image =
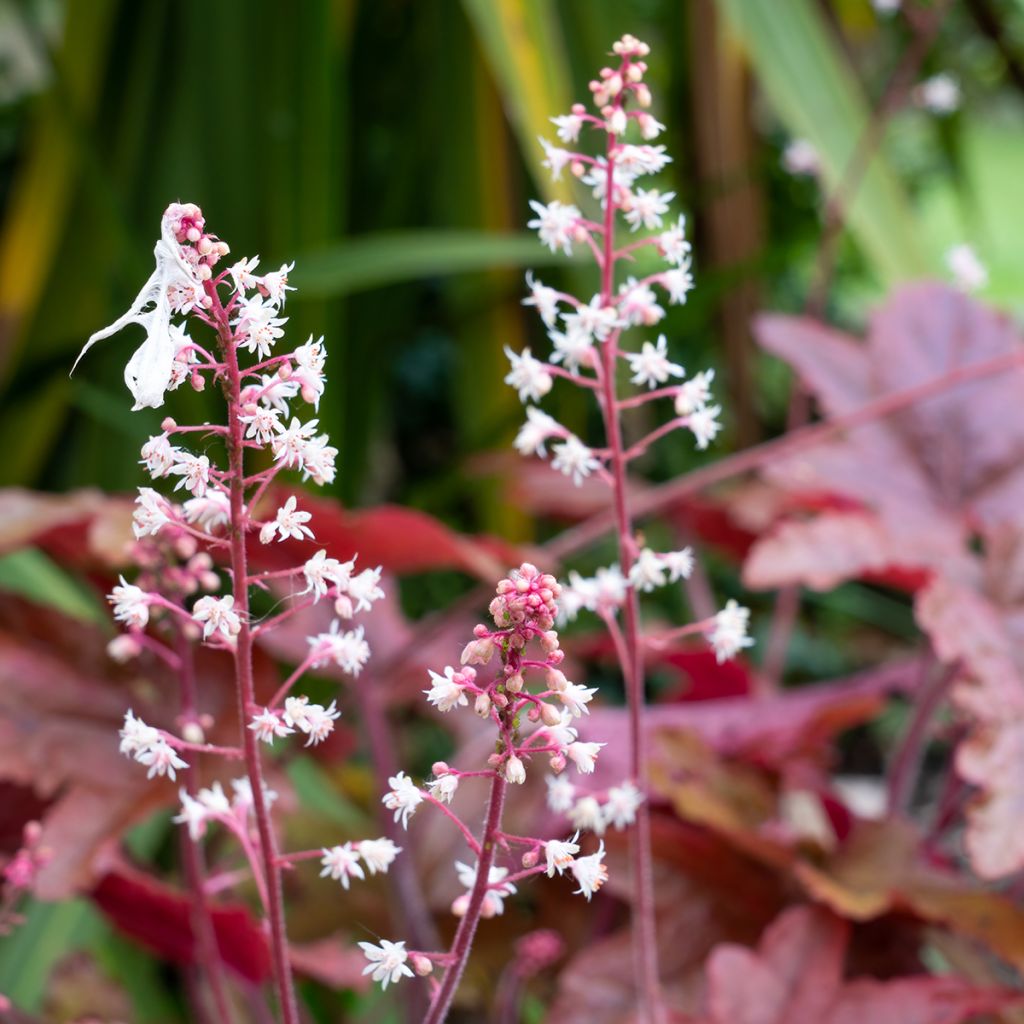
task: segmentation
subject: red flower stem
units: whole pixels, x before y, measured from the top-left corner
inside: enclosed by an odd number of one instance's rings
[[[193,840],[187,828],[182,828],[180,842],[184,871],[192,898],[190,921],[195,939],[197,973],[205,977],[215,1009],[212,1020],[220,1024],[234,1024],[223,966],[205,886],[205,867],[202,848],[199,843]],[[180,629],[177,640],[180,669],[181,720],[183,724],[197,721],[197,692],[192,647]],[[199,789],[199,766],[193,763],[185,770],[186,790],[194,799]]]
[[[249,597],[247,581],[245,486],[243,425],[240,419],[241,373],[229,323],[215,288],[207,284],[206,291],[210,297],[226,365],[225,386],[230,434],[228,440],[231,515],[230,534],[234,609],[241,621],[235,652],[237,708],[248,776],[251,788],[266,889],[266,908],[270,926],[271,949],[281,1015],[284,1024],[300,1024],[290,965],[282,895],[281,870],[277,862],[276,842],[265,797],[259,742],[254,731],[246,727],[248,709],[255,704],[252,658],[253,642],[249,621]]]
[[[466,825],[462,822],[460,818],[443,803],[428,793],[423,793],[423,800],[436,807],[452,821],[462,834],[467,843],[476,855],[480,857],[480,848],[479,844]]]
[[[492,783],[483,833],[480,841],[481,850],[478,861],[476,877],[466,913],[458,926],[450,953],[451,963],[433,997],[423,1024],[441,1024],[446,1018],[467,963],[485,899],[489,889],[489,876],[494,860],[507,786],[507,782],[502,775],[495,773]]]
[[[286,698],[294,685],[307,671],[316,659],[313,655],[309,655],[282,684],[271,700],[267,707],[272,710],[276,709],[278,704]]]
[[[654,1024],[662,1022],[662,1002],[658,969],[649,803],[646,799],[639,808],[630,843],[630,866],[632,878],[632,920],[633,952],[641,1020]],[[608,447],[620,563],[623,574],[628,578],[635,554],[634,530],[627,500],[627,454],[624,450],[617,405],[616,377],[619,331],[615,331],[605,341],[602,354],[604,364],[602,413]],[[629,587],[624,606],[624,648],[621,666],[625,684],[629,722],[631,775],[642,792],[647,794],[647,763],[643,724],[644,686],[639,604],[635,587]],[[614,152],[615,136],[609,132],[607,136],[606,159],[607,164],[601,280],[602,305],[608,306],[614,302],[615,238]]]

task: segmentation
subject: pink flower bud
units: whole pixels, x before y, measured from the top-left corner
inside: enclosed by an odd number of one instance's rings
[[[522,691],[524,686],[524,681],[521,673],[517,672],[507,678],[505,682],[505,686],[506,690],[512,693],[518,693]]]
[[[565,691],[568,687],[568,681],[565,675],[560,669],[549,667],[546,674],[547,682],[549,689],[559,692]]]
[[[540,854],[538,848],[536,846],[523,855],[521,863],[524,869],[529,869],[533,867],[538,863]]]
[[[475,713],[482,718],[486,718],[490,714],[491,706],[490,698],[486,694],[482,693],[477,696],[474,706]]]
[[[442,761],[436,761],[432,766],[432,774],[436,777],[444,776],[450,772],[450,768],[446,762]]]
[[[636,64],[631,64],[626,73],[629,81],[633,83],[637,83],[641,81],[643,76],[644,71],[642,65]]]
[[[536,723],[540,718],[540,709],[535,705],[531,705],[527,715],[530,722]]]
[[[644,84],[639,85],[635,91],[637,101],[640,106],[646,108],[650,106],[652,101],[652,97],[649,88]]]
[[[353,607],[351,599],[348,595],[342,595],[338,596],[335,602],[335,613],[341,618],[346,620],[352,618],[353,614]]]
[[[561,721],[561,712],[554,706],[544,702],[541,706],[541,716],[545,725],[549,727],[553,727],[559,725]]]
[[[460,918],[465,916],[469,906],[470,897],[468,893],[459,896],[452,904],[451,909],[453,915]]]
[[[171,431],[177,427],[177,423],[172,417],[168,416],[163,419],[161,423],[161,430],[165,432]]]
[[[190,375],[190,385],[194,391],[199,392],[204,391],[206,382],[204,377],[198,369],[194,369]]]
[[[499,692],[495,692],[492,698],[493,703],[497,708],[502,709],[508,706],[509,698],[504,694]]]
[[[422,977],[430,975],[433,970],[433,964],[428,958],[420,954],[414,953],[410,956],[410,962],[413,969],[417,975]]]
[[[511,784],[524,784],[526,777],[525,766],[521,760],[513,754],[507,760],[504,767],[504,775],[506,780]]]
[[[549,764],[551,771],[556,775],[561,773],[566,768],[566,759],[562,754],[558,753],[553,755],[550,759]]]
[[[205,736],[202,728],[197,721],[193,720],[185,723],[182,729],[182,738],[187,742],[197,744],[201,744],[205,742]]]

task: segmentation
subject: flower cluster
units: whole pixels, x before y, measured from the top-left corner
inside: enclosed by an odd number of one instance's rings
[[[120,752],[125,755],[148,767],[147,777],[152,778],[156,775],[166,775],[173,781],[176,777],[176,771],[188,767],[187,763],[178,755],[173,744],[179,742],[168,733],[148,725],[143,720],[136,718],[130,708],[125,715],[123,727],[120,731]]]

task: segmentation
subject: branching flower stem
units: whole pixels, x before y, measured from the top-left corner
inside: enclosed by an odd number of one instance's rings
[[[267,804],[257,737],[246,725],[255,702],[252,662],[252,633],[250,627],[246,535],[245,485],[243,424],[240,419],[241,374],[231,328],[215,287],[207,282],[206,293],[212,301],[211,312],[216,324],[226,370],[223,383],[227,404],[229,434],[228,439],[231,520],[230,535],[234,607],[241,621],[235,652],[237,705],[247,773],[251,787],[266,889],[267,915],[270,924],[272,955],[281,1014],[284,1024],[300,1024],[288,952],[282,891],[281,868]]]

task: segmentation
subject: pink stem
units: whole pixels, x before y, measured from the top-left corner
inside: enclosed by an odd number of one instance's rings
[[[635,827],[631,833],[630,856],[633,895],[633,954],[642,1019],[652,1024],[660,1024],[663,1018],[658,964],[649,804],[645,799],[638,811]],[[634,532],[627,500],[627,454],[624,450],[617,409],[616,374],[619,332],[614,332],[603,347],[604,366],[602,415],[610,454],[610,465],[621,569],[627,579],[634,560]],[[629,722],[631,774],[642,792],[647,792],[647,761],[643,731],[644,686],[639,604],[635,587],[629,587],[624,607],[624,658],[621,665],[625,684]],[[611,304],[614,294],[614,221],[613,168],[614,136],[608,133],[606,150],[607,168],[603,239],[604,253],[601,264],[603,305]]]
[[[455,824],[474,853],[479,857],[480,853],[480,845],[467,827],[455,813],[443,803],[428,793],[424,791],[423,799],[439,809],[443,813]],[[487,774],[493,775],[495,773],[491,772]]]
[[[457,929],[450,954],[451,963],[433,997],[423,1024],[441,1024],[446,1018],[466,965],[481,915],[482,908],[489,889],[489,876],[494,859],[507,785],[505,778],[496,772],[493,778],[484,829],[481,839],[476,878],[470,897],[468,908]]]
[[[276,709],[278,704],[286,697],[295,684],[310,667],[316,659],[313,655],[308,655],[307,657],[282,684],[271,700],[267,707],[272,710]]]
[[[251,787],[265,881],[275,976],[283,1024],[300,1024],[290,965],[282,895],[281,871],[277,861],[276,843],[264,794],[263,776],[258,741],[255,732],[246,727],[247,709],[255,704],[255,696],[252,663],[253,638],[250,627],[247,558],[245,543],[244,444],[240,411],[241,375],[230,327],[216,291],[208,283],[206,290],[212,301],[226,366],[225,387],[228,408],[231,523],[231,561],[234,607],[241,621],[235,652],[238,714],[248,776]]]

